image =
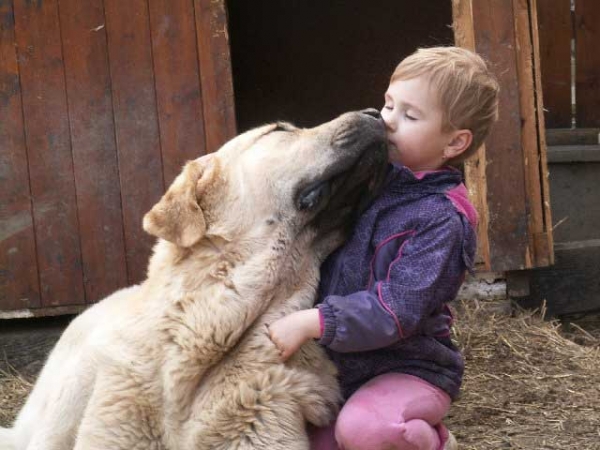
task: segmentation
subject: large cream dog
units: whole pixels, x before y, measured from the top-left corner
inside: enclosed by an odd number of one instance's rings
[[[318,280],[318,268],[324,257],[340,244],[359,203],[365,201],[383,176],[386,157],[383,124],[374,110],[344,114],[335,120],[312,129],[299,129],[285,123],[265,125],[236,137],[217,152],[188,163],[157,205],[144,218],[144,230],[158,237],[145,283],[116,292],[73,320],[51,354],[27,402],[12,429],[0,429],[0,449],[33,450],[149,450],[252,449],[278,450],[308,449],[305,422],[322,425],[331,420],[339,401],[334,368],[316,343],[310,342],[283,364],[265,326],[285,314],[312,305]]]

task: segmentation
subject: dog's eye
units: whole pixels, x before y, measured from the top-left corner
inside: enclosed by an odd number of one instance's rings
[[[330,194],[331,188],[330,184],[327,182],[320,182],[311,185],[301,191],[297,202],[297,206],[299,210],[310,210],[316,208],[321,202],[324,198]]]

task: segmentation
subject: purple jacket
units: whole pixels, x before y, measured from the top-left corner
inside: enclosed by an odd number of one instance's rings
[[[416,174],[404,167],[390,165],[384,191],[361,217],[346,244],[330,256],[322,266],[318,305],[323,333],[320,341],[339,370],[340,383],[346,398],[368,380],[382,373],[399,372],[417,376],[442,389],[455,399],[461,386],[464,364],[461,354],[449,339],[452,317],[447,303],[454,299],[467,271],[472,269],[476,246],[476,213],[467,196],[461,173],[453,168]]]

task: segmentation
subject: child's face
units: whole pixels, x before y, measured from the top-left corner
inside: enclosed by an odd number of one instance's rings
[[[382,117],[386,125],[390,161],[401,163],[413,171],[432,170],[438,169],[444,165],[446,156],[444,152],[453,137],[451,132],[442,132],[442,110],[437,97],[427,77],[422,76],[411,79],[393,81],[385,94],[385,104],[381,112]]]

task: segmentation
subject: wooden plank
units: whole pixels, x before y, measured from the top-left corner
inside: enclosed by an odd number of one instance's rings
[[[589,245],[582,248],[566,249],[556,248],[556,264],[550,268],[534,270],[531,285],[531,295],[523,299],[519,299],[519,303],[526,307],[537,307],[545,300],[549,317],[593,311],[598,311],[600,307],[600,245]]]
[[[554,163],[581,162],[600,162],[600,145],[565,145],[563,146],[553,146],[548,148],[548,158],[549,162]]]
[[[87,302],[93,302],[101,299],[119,288],[127,285],[127,276],[116,147],[112,108],[103,4],[101,0],[80,1],[76,0],[59,0],[61,29],[64,54],[71,137],[81,239],[85,291]]]
[[[0,320],[9,319],[41,318],[55,316],[74,315],[82,312],[89,306],[82,304],[76,305],[54,306],[37,308],[25,309],[19,309],[8,311],[0,311]]]
[[[14,0],[15,29],[24,112],[24,122],[28,152],[31,193],[32,197],[41,292],[41,306],[51,306],[84,302],[80,243],[69,129],[63,64],[57,5],[56,0],[47,0],[43,2],[33,2],[25,0]]]
[[[227,16],[225,8],[225,0],[194,0],[198,54],[200,69],[204,113],[206,140],[206,152],[213,152],[236,134],[235,108],[227,26]]]
[[[489,214],[489,230],[491,270],[498,271],[526,268],[530,262],[527,252],[528,246],[528,230],[525,175],[523,168],[523,155],[521,147],[519,89],[515,50],[515,27],[512,3],[497,0],[488,2],[473,2],[473,21],[475,25],[475,40],[476,50],[488,60],[502,87],[499,98],[500,119],[493,129],[486,143],[486,165],[487,199]]]
[[[513,4],[516,47],[515,51],[517,72],[519,88],[519,103],[521,115],[520,121],[521,127],[521,140],[526,188],[525,193],[526,197],[528,228],[528,246],[526,256],[526,267],[532,267],[535,260],[535,249],[533,238],[537,232],[543,231],[539,169],[539,161],[534,95],[534,86],[532,62],[532,48],[530,38],[530,27],[528,5],[527,0],[513,0]]]
[[[475,34],[473,20],[473,9],[472,0],[452,0],[453,14],[453,28],[455,43],[455,45],[474,51],[475,49]]]
[[[600,41],[600,3],[596,0],[577,0],[575,5],[576,59],[576,115],[578,127],[600,127],[600,52],[598,48]]]
[[[521,304],[528,307],[538,307],[545,301],[549,312],[553,314],[575,313],[600,307],[600,228],[596,225],[600,220],[600,203],[597,199],[597,194],[592,187],[597,185],[600,178],[600,163],[563,160],[554,160],[553,152],[557,147],[549,147],[550,173],[552,213],[556,221],[553,231],[555,243],[555,265],[548,267],[525,272],[530,279],[530,292],[517,293]],[[506,283],[513,283],[510,276]]]
[[[571,40],[573,33],[570,6],[570,0],[538,0],[537,9],[540,49],[541,75],[545,102],[544,106],[545,110],[546,125],[550,128],[565,127],[571,127]]]
[[[550,260],[549,247],[544,241],[543,237],[547,230],[544,220],[544,197],[542,193],[541,172],[541,160],[538,131],[538,118],[536,111],[535,84],[533,62],[532,27],[530,16],[529,0],[513,0],[515,26],[516,52],[517,69],[519,85],[519,102],[521,113],[521,142],[524,159],[527,204],[529,241],[528,252],[530,259],[527,263],[527,267],[547,266]]]
[[[2,150],[0,154],[0,227],[0,310],[8,310],[40,306],[40,298],[32,212],[31,207],[28,166],[23,125],[21,91],[15,45],[14,26],[14,18],[12,2],[0,2],[0,139]]]
[[[116,132],[123,213],[124,232],[129,283],[137,283],[144,279],[147,263],[154,239],[142,231],[142,217],[159,199],[164,191],[164,182],[162,169],[151,46],[148,6],[145,0],[105,0],[105,13],[115,126]]]
[[[600,239],[600,229],[597,225],[600,221],[600,203],[597,199],[597,190],[592,188],[597,185],[600,178],[600,161],[582,163],[578,160],[567,161],[551,161],[552,207],[556,222],[554,231],[554,235],[557,247],[561,244],[582,241],[596,240]]]
[[[546,139],[547,145],[595,145],[600,144],[600,128],[586,128],[564,129],[558,128],[560,129],[546,129]]]
[[[537,255],[543,255],[544,260],[538,259],[535,262],[536,265],[546,265],[554,263],[553,239],[553,227],[550,200],[549,174],[547,157],[546,126],[544,112],[544,100],[540,51],[539,22],[537,0],[529,0],[530,23],[533,53],[535,108],[537,119],[537,132],[540,163],[540,176],[541,192],[542,196],[540,200],[542,205],[543,219],[543,232],[534,235],[535,243],[537,250]]]
[[[185,162],[205,154],[204,128],[195,26],[193,0],[151,0],[149,5],[157,99],[160,136],[165,184],[169,185],[180,172]]]
[[[465,162],[464,167],[466,183],[470,198],[478,212],[479,218],[477,233],[478,238],[476,262],[478,271],[489,271],[491,267],[489,242],[488,233],[489,217],[486,199],[487,191],[485,171],[486,163],[486,148],[484,144],[475,155]],[[453,0],[453,27],[456,45],[475,51],[475,34],[473,21],[472,0]]]

